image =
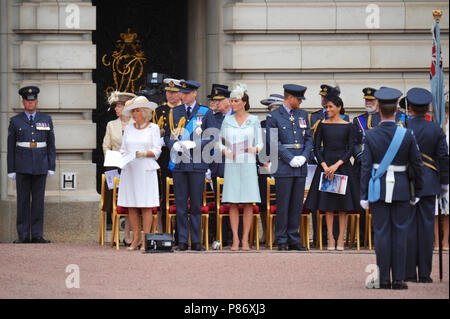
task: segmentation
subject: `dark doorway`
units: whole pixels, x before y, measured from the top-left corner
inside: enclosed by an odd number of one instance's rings
[[[147,75],[153,72],[163,73],[176,78],[186,78],[187,66],[187,0],[174,0],[170,1],[158,0],[92,0],[92,4],[96,6],[96,30],[93,34],[93,42],[96,46],[97,54],[97,68],[93,73],[93,80],[97,86],[97,107],[93,112],[93,120],[97,125],[97,147],[93,154],[93,161],[97,166],[97,190],[100,194],[101,173],[103,173],[103,155],[102,144],[107,122],[116,118],[114,110],[108,110],[107,99],[109,91],[117,90],[131,92],[138,91],[146,86]]]

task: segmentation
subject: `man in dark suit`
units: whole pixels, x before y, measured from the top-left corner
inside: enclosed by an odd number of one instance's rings
[[[55,147],[55,140],[52,120],[50,116],[37,112],[39,88],[32,86],[20,88],[19,93],[22,97],[22,101],[25,111],[11,118],[8,131],[7,148],[7,168],[9,177],[16,180],[17,202],[17,224],[18,239],[13,243],[49,243],[50,241],[43,238],[44,204],[46,177],[54,174],[56,154]]]
[[[365,133],[363,148],[360,190],[361,206],[367,208],[371,199],[370,206],[373,218],[373,227],[375,234],[375,244],[376,260],[379,271],[380,289],[407,289],[408,285],[404,281],[405,277],[407,242],[408,227],[412,216],[411,204],[417,204],[418,198],[411,198],[410,185],[410,179],[407,172],[407,165],[415,171],[414,180],[414,188],[415,194],[420,194],[423,185],[422,172],[422,165],[418,148],[413,132],[399,127],[395,122],[395,116],[398,100],[402,94],[399,90],[384,87],[376,91],[375,96],[379,102],[381,124]],[[389,155],[393,156],[392,161],[384,163],[385,156],[397,131],[404,134],[403,139],[396,143],[399,147],[397,152],[389,151]],[[381,164],[388,164],[387,169],[380,178],[376,179]],[[392,285],[391,282],[391,268],[392,270]]]
[[[189,226],[190,225],[191,243],[191,250],[199,251],[203,250],[200,243],[201,235],[201,211],[205,178],[205,173],[208,167],[202,158],[202,150],[204,145],[201,138],[202,131],[201,127],[203,119],[209,107],[200,105],[196,100],[197,93],[200,86],[199,82],[189,80],[181,82],[182,104],[173,108],[169,115],[170,129],[165,132],[164,140],[167,147],[171,150],[169,167],[172,171],[174,182],[174,189],[176,208],[176,218],[178,238],[178,250],[183,251],[187,250],[188,246]],[[188,212],[188,198],[190,198],[190,212]],[[188,213],[190,213],[190,223],[188,220]]]
[[[406,96],[410,118],[407,123],[407,127],[413,131],[417,141],[422,157],[424,187],[419,195],[421,200],[413,207],[413,217],[409,226],[407,250],[406,281],[417,282],[417,277],[416,266],[418,269],[418,281],[421,283],[431,283],[432,259],[434,243],[434,237],[435,209],[437,200],[440,194],[448,191],[449,169],[448,163],[449,157],[445,134],[438,124],[426,120],[425,116],[432,101],[432,95],[428,90],[421,88],[412,88],[408,92]]]
[[[353,126],[355,130],[355,135],[354,152],[353,156],[355,160],[353,166],[355,176],[359,181],[361,174],[361,166],[362,144],[363,138],[367,131],[377,126],[381,119],[378,110],[378,102],[374,95],[376,91],[376,89],[369,87],[362,89],[366,112],[363,113],[357,116],[353,119]],[[360,241],[364,241],[365,233],[365,210],[360,209]]]
[[[275,219],[275,240],[279,250],[298,250],[302,251],[308,249],[300,245],[300,240],[299,227],[303,204],[303,197],[307,172],[307,167],[306,162],[309,157],[313,147],[311,130],[308,121],[308,113],[299,108],[302,101],[305,99],[304,94],[307,88],[303,86],[292,84],[287,84],[283,86],[284,90],[284,102],[282,106],[267,115],[266,124],[266,145],[269,149],[269,154],[275,151],[270,147],[271,137],[275,129],[278,133],[278,152],[277,157],[278,161],[276,171],[273,163],[271,163],[274,173],[277,198],[277,213]]]

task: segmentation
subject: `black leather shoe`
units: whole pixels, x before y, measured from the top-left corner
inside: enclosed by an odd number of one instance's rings
[[[287,249],[287,245],[285,244],[279,244],[278,246],[278,250],[281,251],[286,251]]]
[[[419,277],[419,283],[431,283],[434,281],[429,277]]]
[[[390,281],[380,281],[380,285],[379,289],[391,289],[391,285]]]
[[[31,239],[26,238],[28,239],[19,239],[12,242],[15,244],[24,244],[32,242],[29,240]]]
[[[407,277],[405,280],[405,282],[410,282],[417,283],[417,278],[415,277]]]
[[[38,237],[36,238],[32,238],[31,243],[38,243],[45,244],[50,243],[50,240],[47,240],[42,237]]]
[[[191,250],[196,251],[203,251],[205,250],[201,245],[200,243],[192,243],[191,246]]]
[[[401,280],[396,280],[392,282],[392,289],[399,290],[408,289],[408,286],[405,281]]]
[[[288,250],[307,251],[309,250],[305,247],[299,244],[290,244],[292,245],[288,245]]]
[[[188,245],[185,243],[179,243],[177,249],[175,250],[180,251],[186,251],[188,249]]]

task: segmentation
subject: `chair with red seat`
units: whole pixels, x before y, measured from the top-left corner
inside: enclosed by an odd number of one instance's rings
[[[220,247],[221,251],[223,247],[222,242],[222,221],[223,217],[229,217],[230,208],[230,204],[221,204],[222,196],[222,191],[224,182],[224,178],[217,177],[217,181],[216,200],[217,228],[217,233],[219,237]],[[253,204],[253,217],[254,219],[251,227],[250,240],[250,247],[252,247],[254,241],[258,251],[259,249],[259,228],[260,214],[258,205]],[[239,205],[239,215],[243,217],[243,205]]]
[[[276,215],[277,208],[276,204],[272,204],[276,201],[276,193],[272,189],[275,185],[275,178],[271,177],[267,177],[267,190],[266,194],[267,198],[267,219],[267,231],[269,240],[266,244],[271,251],[273,247],[273,220]],[[310,236],[309,226],[310,222],[310,210],[303,209],[300,223],[299,228],[299,232],[301,236],[302,245],[310,249],[310,244],[309,240]],[[306,198],[309,191],[305,189],[304,198]]]
[[[114,177],[113,184],[113,206],[112,215],[113,213],[112,220],[113,224],[112,226],[111,245],[111,249],[114,245],[114,241],[116,244],[116,249],[119,250],[119,227],[120,217],[128,217],[128,207],[117,206],[118,186],[120,182],[120,178]],[[158,211],[157,207],[152,207],[152,232],[155,233],[156,231],[156,223]],[[141,223],[140,221],[139,229],[141,229]],[[139,231],[139,239],[141,235]]]
[[[175,227],[173,225],[173,221],[175,220],[176,214],[175,196],[173,191],[170,190],[173,189],[173,178],[169,177],[166,177],[166,232],[172,235],[172,230],[175,231]],[[210,213],[208,204],[206,206],[206,186],[204,189],[203,204],[202,208],[201,229],[202,232],[201,237],[201,245],[203,245],[203,239],[205,243],[205,249],[209,251],[209,213]],[[190,204],[188,204],[188,211],[190,211]],[[189,233],[189,245],[190,243],[190,231]],[[190,216],[190,214],[187,215]]]

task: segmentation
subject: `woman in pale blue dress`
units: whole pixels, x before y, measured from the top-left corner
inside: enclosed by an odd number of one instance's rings
[[[224,181],[222,203],[230,203],[230,220],[233,236],[233,242],[231,250],[239,250],[239,244],[238,228],[239,224],[239,205],[243,205],[243,222],[242,245],[242,250],[250,250],[249,246],[248,239],[252,221],[253,207],[253,203],[258,203],[261,201],[258,184],[258,179],[256,161],[256,154],[263,148],[263,144],[260,123],[257,117],[248,113],[249,105],[249,99],[244,86],[238,85],[232,92],[230,96],[234,114],[226,117],[223,122],[221,129],[222,152],[225,156],[225,162]]]

